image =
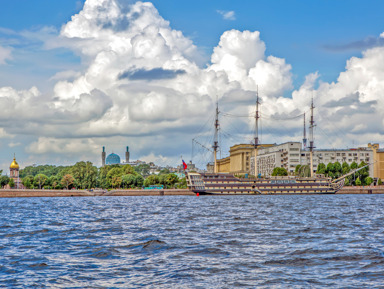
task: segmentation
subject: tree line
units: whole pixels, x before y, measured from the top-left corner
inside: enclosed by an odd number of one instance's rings
[[[373,178],[369,176],[369,168],[366,163],[363,161],[359,164],[352,162],[350,166],[347,162],[339,163],[341,162],[329,163],[326,166],[324,163],[320,163],[317,167],[316,174],[322,174],[333,179],[336,179],[353,171],[357,169],[362,168],[362,169],[349,176],[345,177],[345,186],[353,186],[370,185],[374,182]],[[295,175],[302,177],[310,177],[310,169],[308,165],[297,165],[295,169]],[[272,176],[284,176],[288,175],[287,169],[283,168],[275,168],[272,173]],[[379,179],[377,184],[381,185],[382,183],[381,179]]]
[[[98,168],[90,162],[81,161],[72,166],[56,166],[52,165],[28,166],[19,171],[19,175],[21,182],[26,189],[91,189],[95,188],[110,189],[117,189],[140,188],[144,186],[157,185],[162,185],[166,188],[186,188],[186,182],[185,178],[180,179],[173,173],[166,169],[161,170],[158,175],[150,175],[149,170],[150,166],[147,164],[143,164],[133,167],[129,165],[108,165]],[[0,188],[8,184],[12,187],[15,187],[14,181],[7,176],[0,176]]]

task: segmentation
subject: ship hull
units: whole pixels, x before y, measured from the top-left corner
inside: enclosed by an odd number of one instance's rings
[[[190,173],[187,177],[188,186],[190,190],[201,195],[303,195],[326,194],[334,194],[343,186],[336,186],[327,178],[306,178],[284,177],[277,177],[266,179],[239,179],[230,174],[207,174]]]

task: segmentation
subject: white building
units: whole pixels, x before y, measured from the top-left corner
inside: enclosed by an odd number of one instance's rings
[[[297,165],[310,165],[310,154],[308,150],[303,150],[301,142],[288,142],[268,147],[261,147],[258,149],[257,162],[257,167],[258,173],[266,177],[271,175],[274,168],[279,167],[285,168],[290,173],[294,173]],[[369,147],[365,148],[332,150],[315,150],[313,154],[313,168],[315,172],[319,163],[323,163],[327,166],[330,163],[338,162],[341,164],[345,162],[350,165],[355,161],[358,165],[363,161],[369,164],[373,159],[373,152]],[[251,174],[254,174],[254,156],[251,159],[251,167],[252,171]],[[369,166],[369,173],[372,178],[373,175],[373,167]]]

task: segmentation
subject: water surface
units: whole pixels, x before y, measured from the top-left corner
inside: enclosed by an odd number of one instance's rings
[[[0,287],[11,288],[238,288],[384,288],[384,195],[329,195],[281,196],[221,196],[103,197],[73,198],[14,198],[0,199]]]

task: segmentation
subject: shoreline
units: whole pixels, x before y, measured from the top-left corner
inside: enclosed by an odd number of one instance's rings
[[[34,197],[84,197],[107,196],[194,196],[196,194],[186,189],[169,189],[157,190],[129,189],[113,190],[109,191],[105,190],[45,190],[23,189],[0,189],[0,198]],[[384,194],[384,186],[374,186],[370,187],[344,187],[335,194]]]

